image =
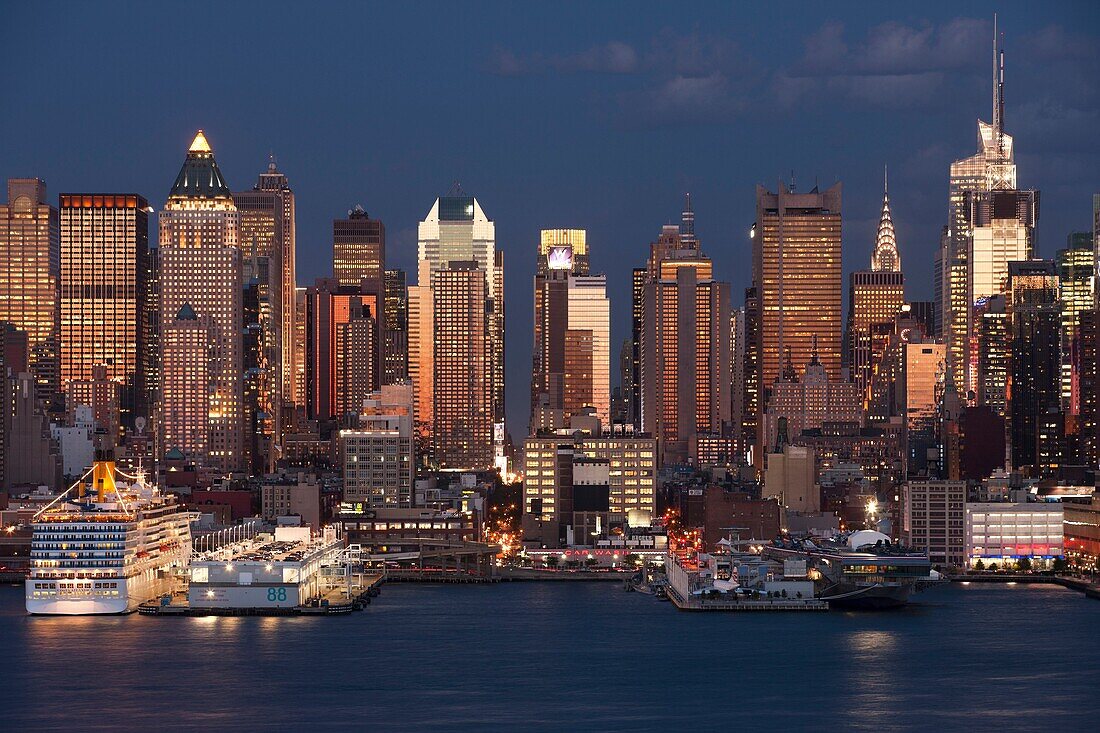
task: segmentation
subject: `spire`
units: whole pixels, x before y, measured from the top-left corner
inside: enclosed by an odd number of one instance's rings
[[[199,129],[188,151],[190,153],[205,153],[212,154],[212,150],[206,138],[202,129]]]
[[[998,34],[997,16],[995,12],[993,27],[993,130],[995,143],[999,152],[1004,156],[1004,55],[1002,39]]]
[[[889,205],[887,170],[884,166],[884,195],[879,227],[874,248],[871,259],[871,270],[876,271],[899,272],[902,268],[896,240],[895,230]]]
[[[694,246],[696,242],[694,224],[694,213],[691,201],[691,194],[686,192],[685,197],[684,211],[683,209],[680,231],[682,242],[690,246]]]

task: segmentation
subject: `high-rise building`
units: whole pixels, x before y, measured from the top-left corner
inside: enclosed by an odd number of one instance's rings
[[[259,400],[260,409],[272,417],[271,423],[276,434],[282,433],[283,413],[294,400],[293,371],[293,335],[296,316],[296,222],[295,197],[286,177],[272,160],[251,190],[233,193],[233,198],[240,216],[240,230],[239,234],[244,282],[256,281],[259,301],[259,325],[262,330],[263,355],[261,361],[264,372]]]
[[[862,425],[863,419],[862,393],[857,384],[850,382],[833,382],[829,380],[823,366],[813,357],[799,379],[788,369],[784,377],[774,382],[767,410],[767,445],[770,451],[778,445],[780,421],[784,421],[788,439],[793,439],[807,429],[821,429],[826,422]]]
[[[1062,356],[1060,382],[1062,411],[1070,415],[1078,415],[1080,411],[1080,354],[1082,346],[1080,331],[1080,313],[1093,308],[1094,297],[1094,256],[1091,232],[1074,232],[1067,237],[1067,248],[1057,251],[1056,262],[1060,292]]]
[[[333,221],[333,274],[341,285],[359,287],[364,279],[380,283],[384,280],[385,258],[385,228],[382,221],[371,219],[362,206],[356,205],[348,214],[347,219],[337,219]]]
[[[693,438],[699,434],[721,434],[728,431],[732,404],[729,392],[731,385],[730,356],[730,301],[729,284],[714,280],[712,261],[701,252],[697,239],[685,243],[677,226],[665,226],[657,240],[652,245],[642,292],[640,352],[641,356],[641,430],[657,437],[662,463],[687,463]]]
[[[430,275],[431,315],[431,334],[414,331],[409,336],[418,341],[431,338],[431,414],[430,450],[432,461],[442,469],[490,469],[494,464],[494,422],[492,412],[491,351],[487,323],[489,312],[488,282],[478,262],[451,261],[446,268],[433,271]],[[421,391],[426,385],[414,383]]]
[[[1055,263],[1047,259],[1027,262],[1012,262],[1009,266],[1007,307],[1009,311],[1011,359],[1008,378],[1009,437],[1012,468],[1039,465],[1040,441],[1039,422],[1049,410],[1057,411],[1060,404],[1060,335],[1061,315],[1058,303],[1059,285]]]
[[[744,309],[744,329],[745,343],[743,351],[743,401],[740,434],[743,444],[752,451],[750,463],[758,467],[762,466],[764,445],[762,441],[761,428],[763,421],[762,409],[763,396],[760,385],[760,341],[761,337],[760,320],[760,304],[757,287],[745,288]]]
[[[797,193],[781,183],[778,194],[757,186],[757,215],[753,238],[753,276],[760,300],[761,355],[760,360],[761,384],[766,389],[778,377],[789,349],[795,370],[802,370],[810,362],[816,340],[819,359],[830,379],[839,381],[841,362],[841,183],[821,192]]]
[[[986,192],[968,191],[965,196],[967,207],[965,220],[969,229],[969,241],[967,282],[969,311],[969,321],[967,326],[968,342],[965,351],[967,361],[965,367],[967,400],[973,402],[977,387],[977,324],[975,309],[980,308],[986,298],[1003,292],[1007,283],[1009,263],[1032,259],[1034,228],[1038,215],[1039,194],[1035,191],[993,190]]]
[[[966,482],[949,480],[908,481],[902,488],[902,539],[915,549],[926,551],[935,566],[963,567],[965,556],[965,518],[964,513],[967,496]]]
[[[405,270],[394,269],[384,271],[385,286],[384,305],[385,336],[383,360],[382,385],[393,384],[408,380],[408,296]]]
[[[852,272],[850,278],[845,360],[851,378],[861,390],[867,390],[874,367],[881,359],[893,328],[895,318],[904,304],[904,279],[889,204],[888,192],[884,191],[884,197],[878,232],[872,256],[870,269]]]
[[[1011,344],[1009,322],[1005,296],[997,295],[989,298],[976,308],[975,318],[978,326],[978,375],[977,398],[978,405],[987,406],[1001,418],[1007,418],[1008,398],[1008,378],[1011,360]]]
[[[216,341],[222,335],[213,317],[208,314],[200,317],[190,305],[185,303],[173,318],[162,318],[163,328],[161,336],[161,364],[163,379],[160,431],[161,444],[168,450],[178,450],[188,457],[202,457],[211,455],[212,432],[208,428],[214,402],[219,396],[209,388],[216,365],[213,355],[218,349]]]
[[[8,203],[0,206],[0,260],[5,264],[0,271],[0,321],[6,321],[27,334],[30,354],[30,370],[34,377],[36,398],[53,407],[60,388],[59,336],[60,332],[60,266],[59,217],[57,209],[48,203],[45,182],[37,178],[8,180]]]
[[[134,418],[149,414],[147,376],[155,357],[151,350],[148,311],[150,304],[148,223],[150,208],[145,198],[135,194],[60,194],[61,285],[61,390],[67,394],[70,409],[73,401],[69,386],[74,382],[90,382],[97,369],[102,367],[106,379],[118,384],[120,392],[120,416],[123,427],[132,428]]]
[[[991,124],[978,120],[978,152],[973,156],[955,161],[950,167],[948,217],[937,259],[939,271],[936,275],[940,300],[940,317],[936,321],[947,343],[948,389],[962,396],[974,387],[971,378],[974,325],[972,309],[976,298],[996,294],[1005,263],[1014,259],[1028,259],[1014,255],[1025,244],[1015,232],[1010,240],[998,237],[993,221],[1006,221],[1006,213],[1016,216],[1015,205],[1009,213],[1003,210],[1008,197],[999,197],[993,213],[982,223],[975,221],[973,195],[987,194],[992,191],[1013,192],[1016,186],[1013,139],[1003,131],[1003,108],[1004,57],[994,28],[993,51],[993,107]],[[984,225],[990,229],[976,239],[971,236],[972,228]]]
[[[292,341],[291,346],[292,395],[291,399],[297,410],[306,410],[308,403],[308,336],[309,308],[308,287],[295,287],[294,297],[295,301],[295,317],[292,331],[290,337]]]
[[[354,425],[364,400],[380,386],[380,376],[375,370],[375,360],[373,356],[380,349],[378,323],[369,306],[364,305],[361,298],[352,298],[348,320],[336,325],[334,348],[334,413],[343,422]]]
[[[842,284],[841,261],[841,184],[837,183],[822,193],[816,188],[807,193],[799,193],[781,182],[777,194],[758,186],[756,190],[756,220],[751,231],[753,242],[753,283],[759,303],[756,340],[757,384],[762,393],[761,406],[766,411],[768,393],[788,358],[797,372],[803,370],[810,361],[816,343],[818,358],[830,380],[841,381]],[[764,436],[758,432],[756,439],[756,461],[763,460]]]
[[[159,216],[160,316],[163,329],[161,409],[163,427],[159,447],[161,454],[176,447],[196,461],[208,463],[223,470],[237,470],[244,467],[243,344],[243,276],[239,238],[240,216],[204,133],[200,130],[193,140],[184,163]],[[170,328],[184,328],[179,315],[186,305],[209,335],[208,365],[205,372],[190,369],[172,376],[189,384],[170,384],[168,356],[186,345],[166,343]],[[168,431],[169,420],[199,420]],[[205,388],[208,392],[206,403],[192,401],[192,395]],[[194,411],[205,403],[206,415],[202,416]],[[203,430],[208,434],[204,440],[197,437]],[[172,442],[187,439],[182,446]]]
[[[1079,340],[1081,345],[1079,362],[1080,378],[1078,429],[1078,439],[1081,462],[1089,466],[1096,466],[1100,461],[1100,384],[1100,322],[1095,308],[1079,312]]]
[[[349,378],[365,386],[367,393],[379,387],[378,357],[379,345],[377,315],[381,302],[377,292],[364,292],[357,286],[343,286],[334,278],[320,278],[307,290],[307,412],[312,419],[325,420],[345,417],[340,408],[345,395],[340,394]],[[353,319],[353,313],[356,318],[368,317],[374,325],[358,324],[348,335],[355,335],[351,340],[341,340],[340,336],[343,326]],[[370,349],[347,361],[339,354],[345,343],[359,345]],[[368,370],[342,371],[342,365],[352,369],[357,365],[366,365],[365,359],[369,359]]]
[[[584,230],[544,230],[541,238],[535,286],[535,346],[533,358],[531,431],[560,429],[585,407],[593,407],[602,423],[608,424],[610,416],[610,313],[605,275],[588,276],[587,249]]]
[[[448,194],[438,198],[418,228],[418,287],[430,286],[433,272],[452,269],[451,262],[475,263],[485,282],[485,310],[485,335],[488,352],[486,367],[490,398],[489,409],[494,462],[504,455],[504,337],[505,329],[503,252],[496,248],[495,225],[485,214],[480,204],[474,197],[468,196],[456,185]],[[410,288],[410,373],[413,369],[413,319],[412,288]],[[420,401],[427,393],[418,386],[418,422],[423,420]],[[423,359],[428,345],[419,345],[418,358]],[[435,353],[436,359],[445,358],[437,347]],[[456,275],[448,275],[448,282],[456,279]],[[435,319],[442,315],[435,310]],[[440,392],[437,384],[435,394]]]

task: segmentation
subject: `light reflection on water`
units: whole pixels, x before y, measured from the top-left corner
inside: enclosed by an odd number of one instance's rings
[[[1094,683],[1100,676],[1100,634],[1080,634],[1100,620],[1100,604],[1059,588],[948,587],[921,594],[913,606],[894,612],[795,614],[683,613],[641,594],[624,593],[615,585],[514,583],[491,587],[389,586],[363,613],[331,618],[148,618],[144,617],[28,618],[22,614],[20,589],[0,588],[0,700],[5,730],[113,730],[293,731],[321,727],[330,730],[474,731],[820,729],[827,724],[839,730],[939,729],[938,733],[974,727],[974,721],[993,722],[1002,730],[1090,729],[1100,711]],[[1043,619],[1039,624],[1006,620]]]

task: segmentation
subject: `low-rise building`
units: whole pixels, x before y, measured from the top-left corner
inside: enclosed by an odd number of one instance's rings
[[[322,487],[315,474],[299,473],[295,476],[266,476],[261,487],[261,513],[265,520],[273,522],[280,517],[297,516],[301,518],[300,524],[316,531],[320,530],[325,517],[322,499]]]
[[[965,505],[966,565],[972,569],[980,562],[985,569],[994,564],[1011,568],[1026,557],[1035,570],[1050,566],[1054,559],[1063,556],[1063,505],[1059,502],[974,502]]]
[[[1062,500],[1064,525],[1063,530],[1064,551],[1067,561],[1078,568],[1095,569],[1100,558],[1100,492],[1096,492],[1088,499],[1078,498]]]

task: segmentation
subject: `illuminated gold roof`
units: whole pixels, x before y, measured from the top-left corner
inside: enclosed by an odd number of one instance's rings
[[[206,138],[202,129],[199,129],[188,151],[194,153],[192,152],[212,153],[212,150]]]

